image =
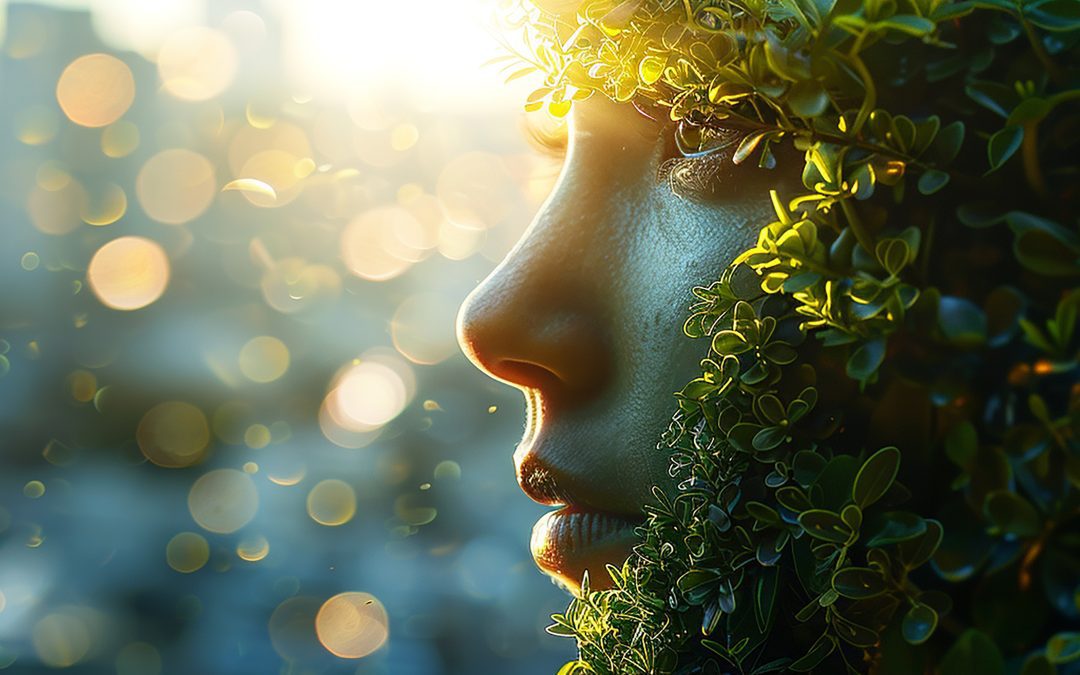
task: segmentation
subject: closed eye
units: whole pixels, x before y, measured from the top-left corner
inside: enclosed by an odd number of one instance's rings
[[[557,120],[543,113],[525,115],[523,123],[523,133],[530,146],[543,155],[556,159],[564,159],[567,153],[569,142],[568,123],[564,120]]]

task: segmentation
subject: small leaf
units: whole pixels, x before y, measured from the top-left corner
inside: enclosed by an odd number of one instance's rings
[[[833,575],[831,581],[832,588],[844,597],[857,600],[874,597],[883,594],[888,590],[888,586],[879,572],[873,569],[860,567],[848,567],[837,571]]]
[[[887,447],[879,450],[865,461],[856,476],[852,491],[852,496],[855,503],[864,509],[877,501],[886,493],[893,483],[899,469],[901,457],[900,451],[895,447]]]
[[[991,136],[987,146],[987,153],[990,166],[988,173],[995,171],[1003,165],[1019,148],[1023,139],[1024,133],[1022,126],[1007,126]]]
[[[997,490],[987,494],[983,506],[984,514],[1002,534],[1013,535],[1019,537],[1029,537],[1037,535],[1041,530],[1041,518],[1033,506],[1021,496],[1009,490]]]
[[[913,513],[900,511],[895,511],[877,515],[865,528],[866,532],[873,534],[865,542],[866,547],[876,547],[894,544],[916,538],[926,532],[927,525],[925,520]]]
[[[915,539],[902,542],[898,545],[900,559],[904,566],[910,570],[920,567],[932,558],[942,542],[944,531],[940,522],[933,519],[925,519],[927,530],[923,535]]]
[[[732,158],[733,164],[740,164],[750,156],[769,132],[764,131],[750,134],[744,137],[733,154]]]
[[[985,344],[987,337],[987,320],[983,310],[970,301],[963,298],[949,296],[945,296],[940,299],[938,306],[938,324],[946,340],[955,345],[962,347],[973,347]]]
[[[745,337],[736,331],[730,330],[724,330],[717,333],[714,337],[712,343],[712,349],[719,354],[728,354],[737,355],[749,350],[750,346]]]
[[[877,370],[883,361],[885,354],[885,339],[879,338],[865,343],[853,352],[846,365],[846,371],[849,377],[861,381],[869,379]]]
[[[932,21],[923,17],[912,15],[895,15],[888,19],[874,23],[875,27],[887,28],[899,31],[915,37],[921,37],[929,34],[934,31],[936,24]]]
[[[969,628],[957,640],[946,654],[940,664],[940,675],[1005,675],[1005,667],[1002,655],[995,642],[979,630]]]
[[[800,513],[798,520],[800,525],[812,537],[826,541],[842,544],[846,543],[852,533],[851,529],[843,521],[838,514],[831,511],[820,509],[812,509]]]
[[[932,635],[937,626],[938,620],[938,614],[934,609],[924,604],[915,603],[908,611],[903,618],[901,628],[905,640],[912,645],[918,645],[923,643]]]
[[[790,665],[789,669],[796,672],[808,672],[812,670],[817,666],[836,649],[837,645],[836,639],[827,633],[824,633],[814,644],[807,653]]]
[[[934,169],[929,169],[922,174],[919,179],[917,185],[919,192],[925,195],[931,195],[937,192],[947,185],[950,179],[949,173]]]
[[[1048,660],[1054,664],[1062,664],[1074,662],[1080,660],[1080,633],[1076,632],[1063,632],[1055,635],[1048,641],[1046,649],[1046,655]]]

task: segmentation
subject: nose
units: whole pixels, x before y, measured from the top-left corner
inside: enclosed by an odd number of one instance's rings
[[[464,302],[458,316],[458,337],[464,353],[481,369],[493,377],[524,390],[534,390],[542,400],[544,409],[571,403],[578,404],[603,390],[612,372],[611,337],[602,284],[603,272],[589,264],[584,252],[591,250],[581,240],[581,229],[576,233],[551,221],[558,216],[544,210],[509,256]]]

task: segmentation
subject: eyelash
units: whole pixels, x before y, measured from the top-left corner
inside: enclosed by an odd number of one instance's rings
[[[663,162],[658,171],[657,181],[667,183],[672,193],[681,198],[693,200],[708,199],[716,194],[720,184],[719,173],[730,164],[732,150],[744,134],[733,130],[715,130],[707,131],[712,137],[699,144],[696,150],[685,143],[681,127],[676,133],[672,148],[679,154]],[[525,118],[524,133],[529,144],[542,154],[555,159],[565,159],[569,138],[566,124],[542,124],[531,116]]]
[[[554,124],[550,123],[542,124],[533,117],[525,117],[524,126],[524,133],[528,143],[541,154],[554,159],[562,159],[566,156],[569,140],[567,125],[563,123]]]

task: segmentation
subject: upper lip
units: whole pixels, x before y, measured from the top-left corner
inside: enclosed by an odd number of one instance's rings
[[[519,457],[516,465],[518,482],[522,490],[533,500],[541,504],[551,506],[565,506],[577,511],[594,511],[616,515],[635,517],[642,517],[642,513],[637,511],[630,513],[613,509],[588,498],[582,492],[580,487],[584,482],[583,477],[561,471],[543,460],[530,448]]]

